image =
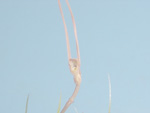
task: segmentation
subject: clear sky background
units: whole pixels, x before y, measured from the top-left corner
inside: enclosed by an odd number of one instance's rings
[[[108,73],[110,74],[112,86],[112,106],[111,113],[145,113],[149,112],[150,92],[150,0],[94,0],[69,0],[75,19],[76,23],[80,48],[81,62],[82,84],[78,95],[73,104],[69,108],[66,113],[75,113],[74,106],[77,108],[79,113],[107,113],[108,111],[109,98]],[[30,94],[29,100],[28,113],[56,113],[61,92],[62,94],[62,101],[61,108],[62,108],[72,93],[75,87],[72,76],[69,70],[67,58],[67,52],[64,28],[57,0],[0,0],[0,113],[24,113],[27,95]],[[76,57],[76,48],[72,22],[70,14],[67,6],[65,0],[61,0],[70,38],[71,51],[74,58]]]

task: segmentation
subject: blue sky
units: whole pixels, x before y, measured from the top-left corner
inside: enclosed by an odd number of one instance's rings
[[[109,94],[108,85],[108,73],[110,74],[112,86],[112,106],[111,113],[145,113],[149,111],[150,91],[150,9],[150,1],[143,0],[129,0],[125,1],[114,0],[112,1],[108,0],[104,1],[100,0],[96,0],[92,1],[88,0],[69,0],[75,19],[76,23],[80,48],[82,81],[81,87],[78,95],[73,104],[69,108],[66,113],[75,113],[74,106],[77,108],[79,113],[107,113],[108,111]],[[62,108],[74,90],[75,85],[73,81],[73,78],[69,70],[67,59],[67,52],[64,28],[58,5],[57,0],[29,0],[24,1],[14,0],[1,0],[0,3],[0,112],[5,113],[24,113],[27,95],[30,94],[29,101],[28,113],[56,113],[57,111],[60,93],[62,93]],[[66,4],[65,0],[61,0],[63,10],[69,33],[72,56],[75,58],[76,54],[75,40],[73,31],[73,27],[70,14]]]

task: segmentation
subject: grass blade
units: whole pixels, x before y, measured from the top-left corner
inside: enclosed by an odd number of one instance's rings
[[[61,96],[60,94],[59,104],[58,108],[57,113],[60,113],[61,105]]]
[[[25,113],[27,113],[28,107],[29,95],[28,96],[26,102],[26,104]]]

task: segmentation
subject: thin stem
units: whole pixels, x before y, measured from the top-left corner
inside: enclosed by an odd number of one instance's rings
[[[66,37],[67,48],[68,58],[68,62],[71,57],[70,46],[69,42],[69,38],[67,28],[64,17],[63,12],[61,6],[60,0],[58,0],[59,7],[63,21],[65,31]]]
[[[78,40],[77,33],[75,21],[71,8],[69,3],[68,0],[66,0],[67,5],[71,14],[71,16],[73,24],[75,37],[76,41],[77,55],[79,62],[80,63],[80,54]],[[79,65],[80,65],[81,64],[79,64]]]
[[[77,35],[76,25],[75,22],[71,8],[69,4],[68,0],[66,0],[67,5],[71,14],[73,24],[75,36],[76,43],[77,53],[77,62],[74,64],[70,66],[73,66],[73,67],[70,67],[70,70],[74,76],[74,80],[76,85],[75,89],[72,95],[67,102],[61,112],[62,113],[64,113],[73,102],[78,93],[80,86],[81,81],[80,66],[80,56],[79,47]],[[67,28],[64,17],[63,12],[61,6],[60,0],[58,0],[58,2],[59,6],[63,21],[66,35],[67,48],[68,54],[68,59],[69,63],[71,59],[72,61],[74,60],[72,59],[71,58],[70,47],[69,43],[69,39],[68,35]],[[76,65],[75,68],[74,65],[75,65]],[[72,64],[73,62],[71,63]]]
[[[76,85],[75,89],[72,95],[67,102],[61,112],[61,113],[65,113],[65,112],[68,108],[73,102],[78,93],[80,86],[81,85]]]

